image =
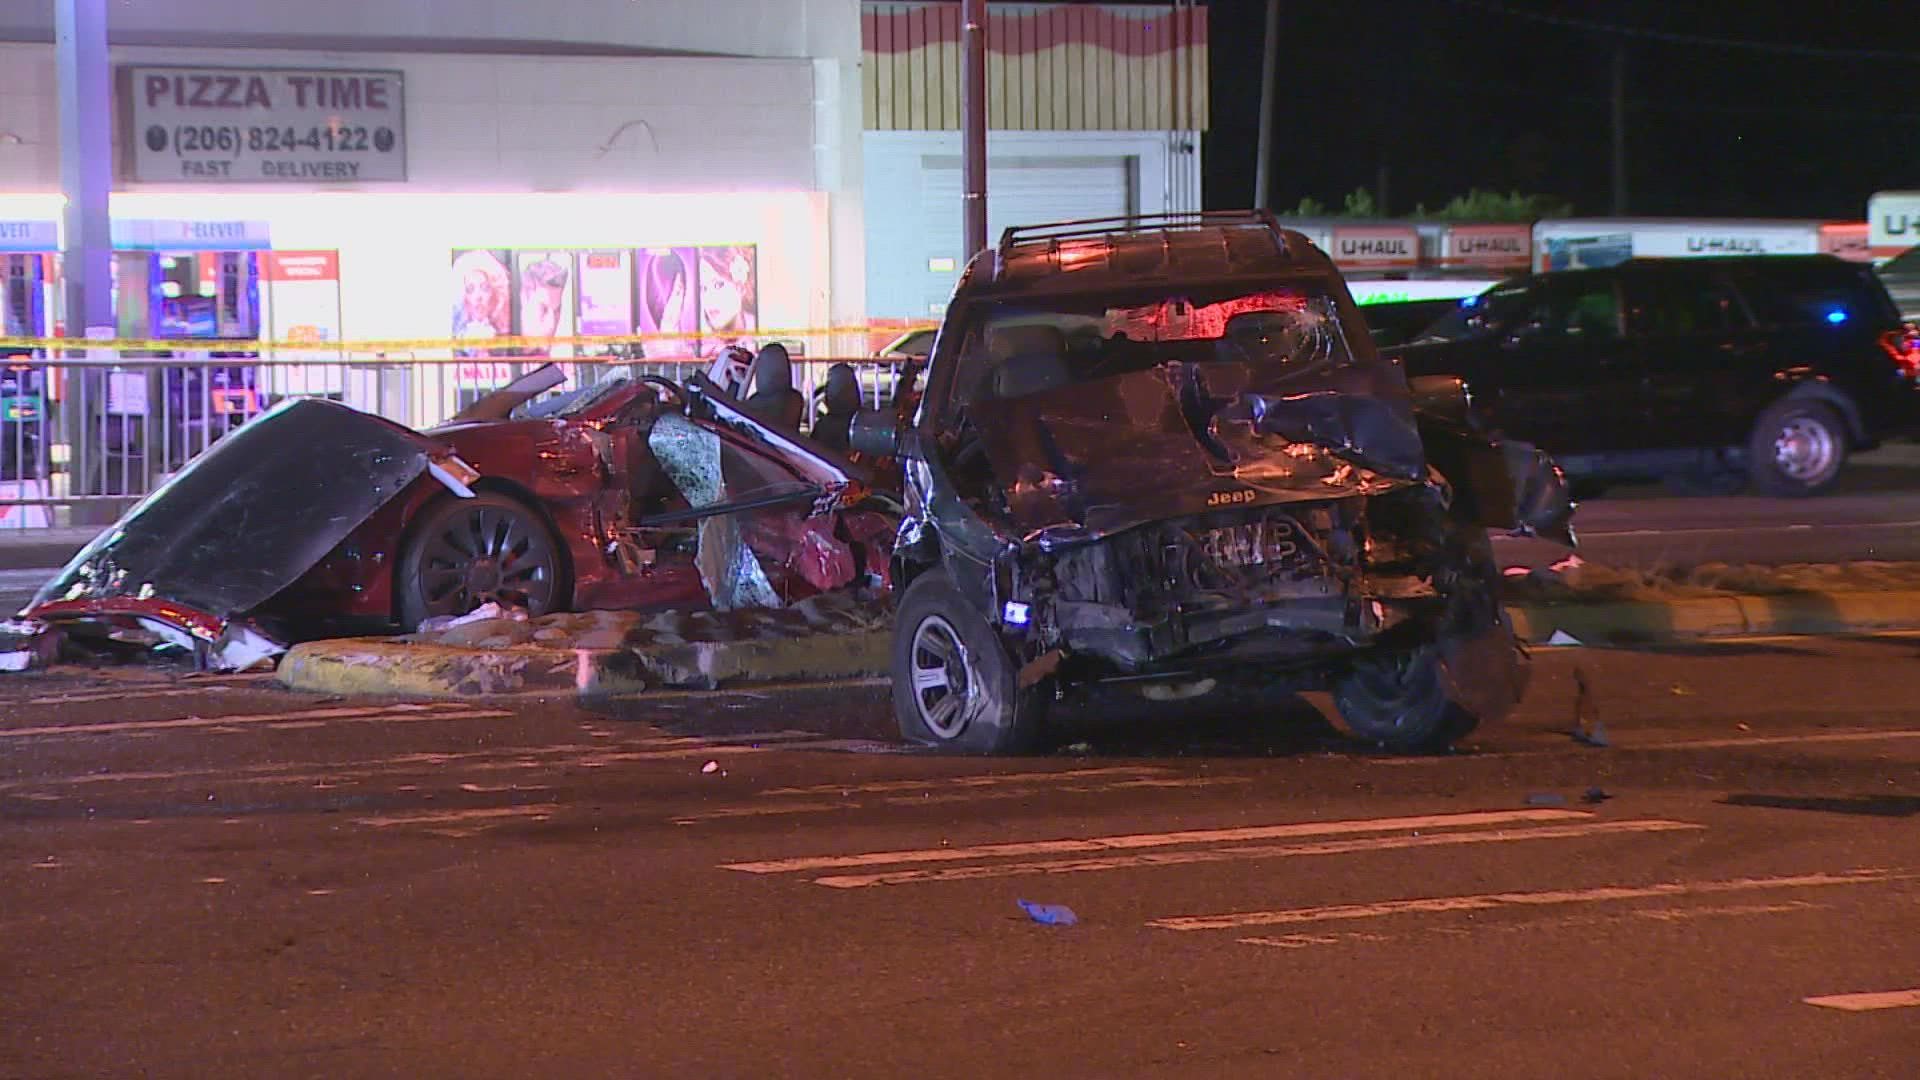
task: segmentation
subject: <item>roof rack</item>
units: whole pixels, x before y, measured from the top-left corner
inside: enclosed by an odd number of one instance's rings
[[[1264,228],[1272,232],[1277,243],[1285,250],[1286,244],[1281,225],[1271,212],[1263,210],[1230,210],[1226,211],[1181,211],[1070,220],[1025,227],[1011,227],[1003,231],[998,251],[1004,258],[1016,245],[1043,243],[1052,244],[1062,240],[1157,228],[1239,226]]]

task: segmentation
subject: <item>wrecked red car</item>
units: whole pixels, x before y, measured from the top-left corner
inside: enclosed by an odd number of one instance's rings
[[[213,667],[231,667],[274,654],[285,643],[356,630],[412,629],[431,617],[461,615],[491,601],[536,615],[572,609],[667,606],[775,606],[823,591],[862,585],[884,587],[898,513],[846,459],[802,436],[783,356],[753,371],[754,395],[742,401],[697,372],[685,384],[657,376],[616,376],[560,394],[563,372],[549,364],[476,403],[443,426],[420,433],[332,402],[286,401],[214,446],[92,542],[22,610],[21,617],[60,624],[72,634],[142,635],[192,650]]]

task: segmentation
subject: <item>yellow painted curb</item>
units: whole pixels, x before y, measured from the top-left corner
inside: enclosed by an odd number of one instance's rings
[[[568,696],[641,692],[648,686],[633,654],[617,651],[516,648],[483,650],[372,639],[346,639],[299,644],[290,650],[277,669],[277,681],[291,689],[332,695],[470,699],[516,696]]]
[[[527,647],[480,649],[407,643],[390,639],[349,639],[306,643],[293,648],[278,666],[277,681],[292,689],[329,695],[422,698],[570,697],[638,694],[651,688],[708,689],[740,684],[832,680],[887,674],[892,632],[880,627],[859,632],[731,642],[695,642],[647,650],[559,650]],[[1559,631],[1585,644],[1636,644],[1749,634],[1837,634],[1920,627],[1920,591],[1864,591],[1682,598],[1662,603],[1611,602],[1510,605],[1507,609],[1520,640],[1543,645]]]
[[[1846,634],[1898,628],[1920,628],[1920,590],[1807,592],[1772,595],[1747,594],[1679,599],[1663,602],[1528,603],[1508,606],[1517,636],[1530,643],[1545,643],[1558,630],[1584,643],[1633,643],[1748,634]]]

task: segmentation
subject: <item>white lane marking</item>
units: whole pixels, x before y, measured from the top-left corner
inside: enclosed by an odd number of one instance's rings
[[[525,747],[505,747],[480,751],[407,753],[387,758],[331,762],[283,762],[190,769],[116,772],[33,778],[0,782],[0,792],[47,787],[67,787],[111,783],[133,783],[215,777],[230,783],[294,783],[320,780],[337,783],[424,768],[439,770],[447,767],[477,773],[562,767],[582,761],[604,764],[610,750],[606,743]],[[643,747],[642,751],[620,755],[619,761],[692,758],[710,750],[715,756],[760,752],[758,748],[727,745],[680,746],[677,738],[660,750],[647,749],[661,740],[648,738],[625,744]],[[459,719],[457,714],[437,714],[430,719]]]
[[[488,821],[506,818],[526,818],[532,820],[544,820],[560,809],[557,803],[545,803],[502,807],[412,812],[372,817],[353,818],[356,824],[379,828],[396,826],[433,825],[455,824],[472,821]]]
[[[108,692],[87,692],[68,695],[46,696],[27,699],[23,705],[44,705],[77,704],[133,698],[144,699],[215,694],[232,692],[234,688],[215,684],[192,688],[159,689],[131,691],[126,689]]]
[[[1588,818],[1592,815],[1574,810],[1529,810],[1473,812],[1388,818],[1289,823],[1276,825],[1004,843],[974,846],[873,852],[852,855],[805,857],[726,864],[722,868],[752,873],[765,874],[870,866],[1133,849],[1184,844],[1239,842],[1294,837],[1419,829],[1455,828]]]
[[[712,810],[671,818],[672,823],[680,825],[691,825],[707,821],[766,816],[829,812],[857,808],[854,804],[813,802],[742,806]]]
[[[1769,904],[1738,904],[1638,909],[1602,915],[1571,914],[1550,919],[1515,923],[1477,922],[1469,928],[1448,925],[1420,927],[1414,933],[1390,934],[1348,930],[1325,934],[1302,933],[1238,938],[1237,943],[1270,948],[1295,949],[1337,944],[1390,942],[1416,935],[1459,938],[1495,933],[1516,933],[1598,927],[1614,927],[1633,922],[1688,922],[1706,919],[1801,913],[1826,909],[1826,905],[1797,900],[1792,902]]]
[[[1832,995],[1803,998],[1805,1003],[1819,1007],[1848,1011],[1870,1011],[1897,1008],[1920,1007],[1920,989]]]
[[[459,703],[340,707],[299,711],[216,716],[192,716],[161,720],[131,721],[0,729],[0,739],[55,735],[98,734],[132,731],[158,731],[307,720],[363,721],[374,720],[428,720],[494,718],[511,716],[508,712],[480,709]]]
[[[1799,735],[1736,737],[1706,740],[1689,740],[1661,743],[1634,743],[1615,741],[1613,750],[1642,752],[1726,749],[1780,745],[1866,742],[1920,738],[1920,730],[1899,729],[1878,731],[1870,730]],[[1396,758],[1382,757],[1364,759],[1368,764],[1395,767],[1456,763],[1462,760],[1503,760],[1561,755],[1566,752],[1559,748],[1474,754],[1464,759],[1458,756],[1415,756]]]
[[[1738,737],[1714,740],[1697,740],[1679,744],[1664,744],[1650,749],[1678,748],[1683,749],[1713,749],[1805,743],[1843,743],[1900,739],[1920,738],[1920,731],[1910,730],[1862,731],[1818,734],[1799,736],[1768,736]]]
[[[859,810],[868,804],[852,798],[834,802],[810,801],[756,803],[677,816],[670,819],[676,825],[695,825],[706,821]],[[1253,779],[1246,777],[1212,777],[1184,778],[1170,777],[1067,784],[1045,788],[1046,794],[1098,794],[1147,788],[1174,789],[1250,784]],[[877,802],[889,806],[927,806],[969,802],[985,802],[1030,797],[1035,791],[1032,787],[994,788],[970,788],[954,791],[929,791],[926,784],[916,784],[922,790],[917,794],[883,795]]]
[[[1765,890],[1883,883],[1920,877],[1920,873],[1885,869],[1860,869],[1837,874],[1821,873],[1761,878],[1743,878],[1704,882],[1673,882],[1642,886],[1608,886],[1585,889],[1490,893],[1212,915],[1164,918],[1150,921],[1148,926],[1179,931],[1195,931],[1366,919],[1405,914],[1425,914],[1480,911],[1506,907],[1537,907],[1680,896],[1709,895]]]
[[[832,875],[813,879],[813,883],[834,888],[849,888],[1004,877],[1109,871],[1123,869],[1279,858],[1316,856],[1446,846],[1551,839],[1570,839],[1621,834],[1700,830],[1706,826],[1685,822],[1651,819],[1542,826],[1532,828],[1363,838],[1288,845],[1254,845],[1153,852],[1088,859],[1055,860],[892,871],[861,875]]]
[[[770,789],[760,793],[768,797],[789,796],[866,794],[917,790],[925,788],[983,787],[1058,782],[1097,777],[1141,777],[1165,775],[1172,770],[1161,767],[1104,767],[1061,771],[970,776],[933,777],[924,779],[879,781],[857,784],[826,784]]]
[[[1253,779],[1246,777],[1197,777],[1193,778],[1152,778],[1103,783],[1070,784],[1047,788],[1046,794],[1091,794],[1139,789],[1173,789],[1250,784]],[[930,792],[919,795],[898,795],[885,797],[880,801],[890,805],[909,806],[1025,798],[1035,793],[1030,790],[993,790],[989,789],[938,793]]]
[[[1581,529],[1582,537],[1632,537],[1731,534],[1749,534],[1758,532],[1807,530],[1819,528],[1844,529],[1850,532],[1865,529],[1911,529],[1920,525],[1920,520],[1912,521],[1851,523],[1846,524],[1826,523],[1778,523],[1770,525],[1761,524],[1732,527],[1702,527],[1655,529],[1605,530]]]

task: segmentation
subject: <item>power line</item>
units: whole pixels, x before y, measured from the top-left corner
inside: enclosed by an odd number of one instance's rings
[[[1842,48],[1793,44],[1656,30],[1601,21],[1522,10],[1490,0],[1447,0],[1455,6],[1473,8],[1517,19],[1583,32],[1681,45],[1693,45],[1743,51],[1833,59],[1866,59],[1920,61],[1920,52],[1872,49]]]

